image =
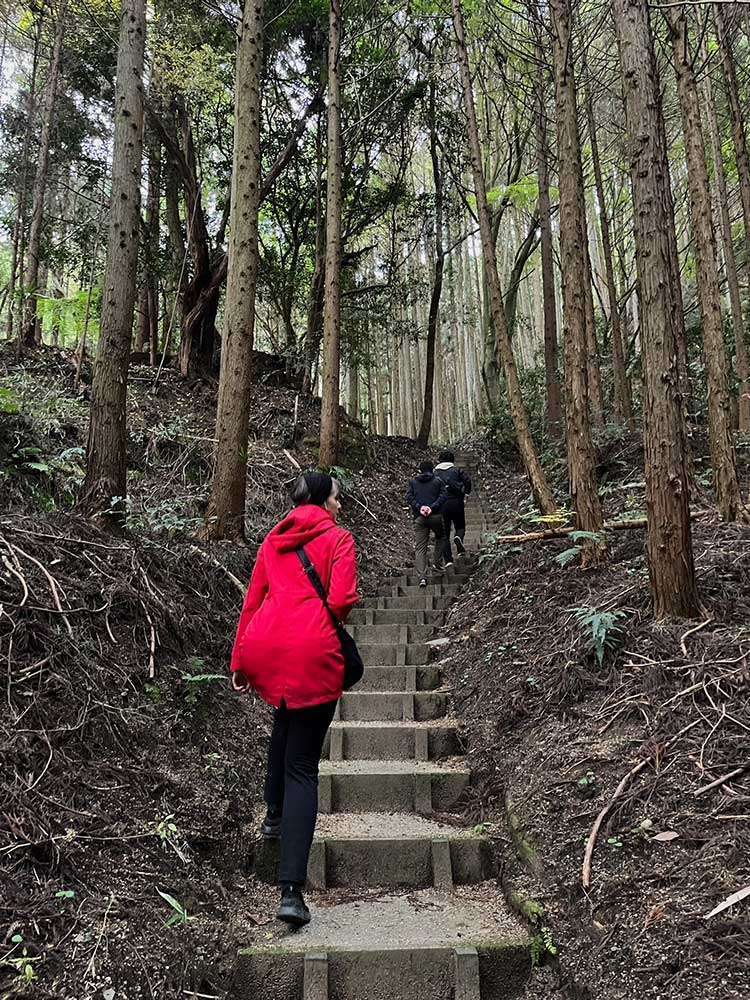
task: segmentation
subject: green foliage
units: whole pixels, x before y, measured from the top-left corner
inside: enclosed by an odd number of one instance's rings
[[[623,632],[619,623],[626,618],[626,614],[622,612],[601,612],[591,607],[581,607],[571,609],[575,618],[583,629],[589,633],[588,640],[600,666],[603,665],[605,654],[611,652],[619,646],[623,638]]]
[[[530,950],[532,966],[539,967],[547,956],[552,957],[556,956],[558,952],[551,930],[548,926],[543,925],[531,939],[530,944]]]
[[[594,532],[578,530],[571,533],[569,536],[574,542],[589,541],[599,544],[603,544],[605,540],[605,534],[602,532]],[[558,564],[563,567],[575,560],[583,551],[583,545],[576,544],[558,554],[554,559]]]
[[[182,925],[195,918],[189,915],[185,907],[173,896],[157,888],[156,891],[168,904],[174,912],[163,924],[167,927],[172,927]]]
[[[490,208],[507,201],[516,208],[526,211],[532,211],[537,204],[539,195],[538,178],[534,175],[528,175],[511,184],[500,186],[487,191],[487,196]]]

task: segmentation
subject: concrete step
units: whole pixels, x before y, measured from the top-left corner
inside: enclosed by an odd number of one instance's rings
[[[456,885],[473,884],[487,880],[492,875],[492,852],[490,839],[476,831],[409,814],[379,813],[350,814],[339,813],[319,817],[309,862],[307,883],[309,889],[343,888],[360,889],[436,888],[448,891]],[[276,884],[280,841],[259,838],[251,864],[255,875],[269,884]]]
[[[417,587],[417,592],[413,594],[396,596],[374,596],[365,598],[358,607],[365,609],[390,610],[446,610],[454,600],[452,596],[435,595],[422,592]]]
[[[352,812],[415,812],[428,815],[434,811],[449,812],[455,807],[469,783],[470,773],[460,759],[439,763],[432,762],[380,760],[321,761],[319,777],[319,808],[321,813]]]
[[[400,692],[427,691],[435,690],[441,686],[441,673],[439,667],[432,664],[412,665],[367,665],[362,679],[357,686],[358,691]]]
[[[430,649],[424,644],[403,645],[398,643],[381,644],[363,643],[359,645],[359,650],[365,665],[377,665],[381,666],[403,664],[413,665],[426,663],[429,657]]]
[[[233,1000],[408,1000],[500,1000],[514,995],[528,978],[531,966],[528,935],[508,911],[493,882],[459,888],[453,893],[432,889],[383,896],[316,908],[314,895],[310,897],[314,918],[308,926],[293,932],[280,927],[261,944],[239,951],[231,994]]]
[[[444,611],[439,609],[432,610],[396,608],[379,610],[372,607],[365,608],[360,605],[352,611],[348,619],[348,623],[354,626],[359,625],[413,625],[418,626],[427,624],[437,626],[441,625],[444,619]]]
[[[382,596],[404,596],[408,597],[423,594],[435,596],[447,596],[454,597],[459,593],[462,588],[461,584],[441,582],[436,581],[424,587],[419,586],[419,580],[417,583],[389,588],[382,588]]]
[[[336,760],[418,760],[425,761],[457,756],[464,751],[456,724],[439,719],[426,722],[400,721],[389,722],[385,721],[361,722],[350,721],[334,722],[329,731],[324,749],[324,757]]]
[[[357,624],[350,626],[349,631],[358,643],[367,644],[398,643],[405,645],[424,642],[435,637],[435,628],[431,625],[407,625],[391,624],[373,625]]]
[[[395,692],[391,691],[380,692],[354,689],[343,694],[337,710],[337,721],[425,721],[445,717],[448,706],[448,695],[446,691]]]

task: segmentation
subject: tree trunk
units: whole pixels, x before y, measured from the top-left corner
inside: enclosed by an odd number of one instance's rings
[[[309,294],[302,374],[302,393],[311,396],[313,391],[312,376],[315,361],[318,356],[322,339],[325,280],[326,234],[325,216],[323,211],[322,112],[317,116],[316,144],[315,261]]]
[[[340,339],[342,229],[342,161],[340,57],[342,29],[341,0],[331,0],[329,16],[327,173],[325,294],[323,326],[324,348],[324,364],[319,463],[325,468],[336,466],[338,459],[339,439]]]
[[[443,230],[443,191],[442,174],[439,156],[436,117],[436,84],[431,65],[428,107],[428,120],[430,131],[430,150],[435,196],[435,257],[434,276],[429,309],[427,335],[427,357],[426,361],[422,419],[417,437],[417,445],[423,449],[427,447],[432,426],[435,366],[436,339],[440,321],[440,303],[442,292],[445,257]]]
[[[743,433],[750,431],[750,368],[740,287],[730,214],[726,175],[712,83],[710,73],[705,72],[705,105],[707,112],[712,148],[716,194],[721,223],[723,253],[731,311],[735,346],[736,372],[739,383],[738,418],[738,430]]]
[[[39,277],[41,238],[44,220],[50,144],[58,88],[60,65],[66,18],[66,1],[62,0],[58,9],[55,35],[45,92],[35,178],[32,197],[32,212],[24,284],[24,302],[23,319],[20,331],[19,349],[34,346],[37,342],[37,289]]]
[[[731,521],[748,515],[742,504],[736,466],[736,458],[731,425],[731,404],[728,383],[728,366],[724,343],[720,293],[709,179],[702,133],[698,88],[687,44],[688,27],[684,9],[667,8],[664,12],[670,31],[686,151],[690,211],[696,258],[698,293],[702,320],[704,352],[708,389],[708,412],[709,434],[717,508],[723,520]]]
[[[659,619],[696,616],[700,606],[696,588],[691,535],[685,432],[676,361],[678,316],[676,294],[672,281],[670,233],[674,228],[667,164],[667,149],[660,99],[660,85],[646,0],[612,0],[623,82],[627,138],[630,158],[644,378],[644,438],[648,527],[647,549],[655,616]]]
[[[538,209],[541,237],[541,258],[544,323],[544,345],[547,428],[552,437],[559,438],[562,433],[561,393],[558,368],[557,327],[557,314],[555,296],[555,280],[549,182],[549,162],[543,56],[541,42],[537,40],[536,49],[537,67],[536,90],[536,118],[538,181],[539,188]]]
[[[159,316],[157,270],[160,238],[161,143],[153,131],[149,129],[148,142],[147,196],[145,219],[146,241],[144,259],[145,322],[142,328],[142,349],[148,348],[150,363],[154,364],[158,346],[158,320]]]
[[[581,162],[579,157],[580,182],[579,193],[579,216],[582,229],[581,244],[583,255],[584,278],[583,283],[586,332],[587,372],[589,407],[593,424],[600,429],[604,426],[604,398],[601,377],[598,342],[597,342],[593,292],[594,278],[590,254],[588,227],[584,186]]]
[[[597,196],[602,244],[610,311],[614,383],[614,415],[617,422],[625,422],[632,431],[634,427],[631,396],[628,383],[617,290],[615,279],[610,228],[607,211],[594,111],[589,79],[586,75],[586,109]]]
[[[186,283],[185,278],[186,253],[183,230],[180,214],[180,202],[178,180],[176,169],[171,161],[167,160],[163,163],[165,178],[165,220],[168,234],[171,259],[171,286],[168,297],[168,307],[163,335],[163,354],[168,351],[175,319],[183,314],[183,302]]]
[[[591,359],[587,337],[589,332],[586,311],[586,285],[591,286],[585,243],[587,238],[585,216],[582,212],[583,198],[583,179],[577,118],[577,105],[571,45],[569,0],[550,0],[552,30],[559,166],[561,271],[563,283],[563,339],[565,354],[565,405],[570,489],[579,530],[594,533],[602,539],[585,539],[582,556],[583,567],[599,562],[606,552],[603,543],[603,516],[597,488],[596,461],[590,426],[588,387]]]
[[[92,390],[83,503],[90,511],[123,510],[127,487],[126,446],[126,405],[128,370],[135,299],[139,239],[141,170],[144,108],[143,74],[146,27],[146,0],[123,0],[118,54],[114,114],[115,127],[113,153],[108,246],[103,291],[101,325]]]
[[[216,425],[216,447],[211,492],[205,518],[204,534],[207,539],[244,539],[247,457],[257,279],[259,261],[258,240],[258,218],[261,199],[262,169],[260,146],[261,120],[261,84],[263,53],[263,0],[245,0],[237,52],[235,92],[235,125],[231,201],[231,217],[225,319]]]
[[[505,321],[501,289],[493,241],[471,79],[461,0],[452,0],[453,18],[457,50],[468,129],[468,135],[482,246],[489,288],[492,316],[505,374],[510,408],[519,448],[535,502],[544,515],[555,512],[556,504],[537,454],[532,437],[526,408],[522,394],[512,348]]]
[[[714,147],[715,171],[721,207],[722,227],[730,297],[734,296],[732,307],[737,363],[737,373],[740,383],[739,422],[740,430],[750,431],[750,366],[740,300],[730,218],[723,159],[714,103],[712,98],[709,102],[709,119]],[[714,4],[722,57],[722,69],[728,101],[739,181],[745,240],[745,272],[747,291],[750,298],[750,164],[744,127],[744,115],[741,107],[731,41],[727,34],[724,15],[719,4]],[[707,72],[707,85],[710,86],[710,78]]]
[[[18,317],[18,301],[16,283],[19,276],[23,274],[23,246],[25,235],[26,209],[28,194],[29,147],[32,137],[40,43],[42,27],[41,18],[35,36],[31,72],[26,101],[27,120],[21,159],[21,171],[17,210],[12,240],[8,296],[7,339],[12,340],[16,329],[16,321]],[[20,350],[23,341],[20,324],[17,345]]]

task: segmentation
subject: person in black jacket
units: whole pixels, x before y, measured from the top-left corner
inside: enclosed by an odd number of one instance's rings
[[[451,529],[455,530],[455,544],[458,555],[465,551],[464,540],[466,527],[464,502],[466,496],[471,493],[472,486],[471,479],[465,471],[456,466],[454,452],[444,451],[439,454],[439,463],[435,468],[435,474],[445,485],[446,499],[442,507],[442,513],[444,525],[443,556],[444,566],[453,565],[453,555],[451,543]]]
[[[443,520],[440,513],[446,501],[447,496],[444,484],[434,473],[434,465],[430,462],[423,462],[419,467],[419,475],[410,481],[406,497],[406,501],[410,508],[414,517],[416,567],[421,587],[426,587],[427,557],[430,532],[434,534],[435,541],[434,556],[435,569],[440,567],[443,544]]]

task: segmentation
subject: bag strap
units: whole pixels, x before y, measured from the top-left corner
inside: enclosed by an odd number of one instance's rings
[[[336,628],[340,627],[341,623],[331,608],[328,602],[324,586],[316,570],[303,547],[295,551],[312,585],[329,614]]]

